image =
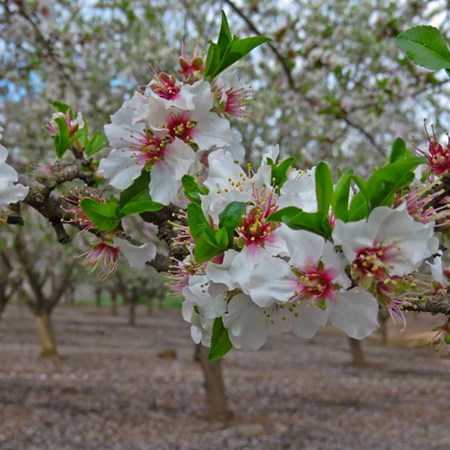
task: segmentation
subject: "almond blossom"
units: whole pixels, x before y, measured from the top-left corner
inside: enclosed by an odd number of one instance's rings
[[[301,337],[312,337],[320,326],[328,320],[352,337],[361,339],[372,333],[377,326],[378,304],[373,296],[361,288],[351,288],[351,282],[345,273],[345,261],[335,250],[332,244],[317,235],[302,230],[290,244],[291,255],[287,261],[279,258],[267,258],[254,268],[247,290],[253,301],[260,307],[268,307],[280,301],[284,307],[286,320],[289,324],[289,330]],[[309,326],[304,326],[306,320]]]
[[[377,296],[378,300],[388,308],[393,320],[402,322],[406,324],[402,307],[406,302],[402,296],[408,283],[406,276],[414,271],[428,258],[437,252],[439,243],[438,239],[434,235],[434,222],[422,223],[414,221],[409,215],[405,207],[394,209],[383,206],[373,209],[367,220],[345,223],[337,219],[333,234],[334,244],[342,246],[342,251],[350,263],[352,276]]]
[[[8,156],[8,150],[0,144],[0,209],[8,206],[9,204],[18,202],[24,199],[28,193],[28,188],[22,185],[17,183],[18,179],[18,174],[15,169],[6,163],[6,160]],[[0,127],[0,139],[3,129],[4,128]]]
[[[100,242],[94,245],[90,250],[83,254],[84,258],[82,264],[92,266],[91,272],[97,270],[99,271],[99,279],[104,280],[111,275],[117,270],[119,262],[119,255],[122,254],[126,259],[131,268],[137,268],[144,267],[146,263],[152,261],[156,255],[156,246],[152,243],[148,243],[138,246],[132,244],[126,240],[116,237],[110,242]]]
[[[187,144],[191,145],[195,144],[200,150],[207,150],[214,146],[229,146],[233,141],[233,136],[228,120],[220,117],[215,113],[211,111],[214,105],[214,98],[211,90],[211,86],[207,81],[201,80],[190,86],[193,97],[194,108],[188,110],[172,106],[168,108],[164,100],[153,95],[147,98],[147,102],[141,105],[137,112],[135,120],[145,122],[153,129],[160,130],[164,130],[173,138],[177,137]]]
[[[152,173],[149,188],[150,194],[154,200],[165,204],[176,203],[182,176],[189,173],[195,159],[194,151],[186,144],[178,139],[167,139],[165,132],[155,132],[145,127],[143,123],[133,123],[133,116],[136,110],[144,101],[140,94],[136,93],[130,101],[125,102],[121,108],[111,118],[112,123],[105,126],[105,132],[113,149],[106,159],[101,159],[98,173],[108,179],[110,184],[117,189],[124,189],[130,186],[141,173],[143,169],[151,169]]]

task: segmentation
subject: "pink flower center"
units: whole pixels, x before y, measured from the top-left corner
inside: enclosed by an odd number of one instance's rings
[[[325,269],[320,262],[319,265],[310,267],[305,271],[295,268],[292,269],[297,277],[297,293],[295,300],[314,298],[316,301],[327,300],[331,301],[335,299],[335,291],[339,289],[339,286],[333,283],[335,276],[334,272],[329,269]]]
[[[105,279],[116,271],[118,266],[119,248],[109,245],[104,242],[100,242],[94,247],[86,253],[82,265],[92,265],[92,271],[99,269],[99,276],[101,280]]]
[[[247,91],[244,89],[239,89],[234,91],[230,91],[227,95],[226,105],[224,111],[232,116],[241,117],[244,115],[244,112],[247,101]]]
[[[272,192],[267,197],[265,189],[259,190],[255,188],[253,191],[253,197],[256,205],[243,217],[240,227],[238,229],[238,234],[243,240],[245,246],[254,245],[263,246],[266,241],[269,240],[273,231],[280,226],[278,223],[266,220],[269,216],[279,208],[275,203]]]
[[[188,144],[192,144],[194,141],[193,137],[195,128],[197,124],[197,122],[189,119],[189,116],[187,112],[180,114],[171,114],[167,120],[167,127],[169,131],[169,135],[173,138],[177,137],[183,141]]]
[[[153,82],[150,86],[153,92],[163,99],[172,100],[176,99],[181,90],[174,76],[169,75],[165,73],[162,73],[154,77],[155,82]]]
[[[136,149],[139,163],[144,166],[151,167],[156,162],[162,159],[167,145],[168,144],[167,139],[156,136],[150,130],[144,130],[144,132],[133,135],[133,141],[130,142],[131,146]]]
[[[435,141],[431,141],[429,147],[429,154],[425,156],[427,156],[430,166],[434,173],[441,175],[447,173],[450,169],[450,154],[449,149],[444,149],[440,144]]]
[[[390,268],[388,264],[389,259],[392,258],[394,247],[391,245],[386,245],[378,243],[371,247],[366,247],[359,250],[352,264],[352,269],[356,276],[361,278],[370,277],[379,280],[383,280],[388,276],[388,272]]]

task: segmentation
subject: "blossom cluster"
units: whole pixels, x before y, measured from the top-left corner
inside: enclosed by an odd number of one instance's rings
[[[267,162],[269,155],[265,155],[261,166],[256,173],[246,174],[227,152],[223,151],[209,154],[209,174],[204,183],[209,189],[209,193],[201,198],[201,209],[214,228],[219,228],[219,218],[231,201],[244,201],[246,206],[241,219],[232,233],[233,244],[230,249],[202,264],[195,264],[194,240],[189,244],[190,254],[175,267],[175,289],[184,296],[183,317],[192,324],[191,333],[195,341],[210,346],[214,321],[220,318],[235,349],[256,350],[266,342],[269,335],[289,331],[300,337],[310,338],[329,321],[353,338],[362,339],[376,330],[379,305],[388,308],[394,320],[403,320],[404,295],[411,283],[408,277],[428,258],[437,252],[438,240],[434,235],[434,222],[422,223],[414,220],[403,205],[395,209],[383,206],[374,209],[367,219],[347,223],[330,218],[334,226],[329,240],[305,230],[294,230],[282,223],[271,221],[269,216],[281,208],[293,206],[309,212],[315,212],[317,201],[313,175],[314,169],[308,171],[290,170],[286,181],[279,190],[271,178],[271,167]],[[270,161],[276,159],[276,150],[270,153]]]
[[[119,190],[130,189],[144,173],[149,174],[148,195],[163,205],[173,204],[181,207],[175,229],[179,232],[174,244],[183,246],[186,257],[182,260],[175,260],[171,269],[172,289],[184,297],[182,312],[185,320],[191,323],[191,334],[194,341],[215,348],[224,332],[230,347],[253,351],[264,345],[270,335],[288,331],[308,339],[329,322],[353,338],[364,339],[378,327],[378,308],[387,308],[394,320],[405,323],[404,307],[410,304],[411,292],[419,288],[414,275],[424,262],[438,254],[439,242],[435,229],[447,224],[450,215],[447,199],[437,186],[450,167],[439,155],[444,152],[432,135],[429,152],[416,157],[401,140],[395,143],[388,163],[365,182],[349,171],[336,184],[325,163],[307,170],[294,169],[292,157],[278,162],[279,147],[268,148],[257,171],[250,166],[242,167],[245,153],[238,135],[232,131],[229,118],[242,118],[250,91],[229,68],[215,77],[206,77],[204,60],[197,48],[191,58],[181,53],[179,77],[160,72],[119,109],[104,128],[113,151],[100,162],[98,173]],[[433,277],[437,278],[436,263],[431,266]]]
[[[244,150],[240,143],[240,135],[236,132],[232,133],[228,116],[243,116],[249,89],[239,80],[234,72],[228,71],[219,76],[211,84],[201,76],[205,66],[202,58],[197,49],[189,59],[184,52],[180,58],[180,73],[182,80],[163,72],[156,74],[142,91],[136,91],[131,99],[125,102],[119,110],[111,118],[111,124],[105,126],[105,132],[113,149],[107,158],[100,161],[99,174],[107,178],[112,186],[118,189],[124,189],[130,186],[143,170],[151,170],[150,195],[156,201],[166,205],[170,203],[184,205],[181,195],[182,177],[187,174],[196,176],[201,174],[207,153],[212,150],[227,148],[235,160],[242,161],[244,156]]]
[[[379,308],[387,309],[394,321],[405,323],[404,310],[418,294],[435,295],[449,290],[448,272],[441,259],[447,240],[450,211],[446,184],[450,166],[450,146],[442,147],[433,131],[427,151],[411,152],[402,139],[395,139],[386,164],[375,170],[366,181],[349,168],[336,181],[327,163],[321,162],[306,171],[294,167],[295,158],[279,159],[279,147],[267,148],[258,169],[243,165],[246,152],[229,120],[245,118],[251,91],[230,66],[269,38],[258,36],[241,39],[231,34],[224,14],[217,43],[212,43],[205,56],[197,47],[191,56],[182,48],[177,76],[160,70],[112,115],[104,135],[96,132],[89,138],[84,119],[66,104],[55,102],[58,111],[46,127],[53,138],[58,159],[68,150],[86,163],[109,142],[112,151],[99,161],[97,175],[121,193],[118,198],[86,189],[65,196],[67,221],[84,230],[94,231],[101,239],[85,255],[83,263],[93,265],[103,280],[117,269],[119,254],[125,256],[131,267],[140,267],[157,257],[154,241],[135,246],[124,232],[122,220],[128,216],[155,212],[170,204],[180,208],[171,223],[178,236],[171,242],[172,247],[181,246],[171,267],[172,289],[184,297],[182,311],[184,319],[190,324],[193,341],[211,347],[210,358],[219,358],[230,349],[257,350],[274,334],[289,331],[302,338],[312,338],[320,328],[330,323],[354,339],[364,339],[377,328]],[[8,153],[0,145],[0,206],[23,199],[27,189],[15,183],[18,175],[4,162]],[[425,268],[431,272],[427,283],[419,279],[416,272]],[[439,335],[450,341],[449,324],[439,329]]]

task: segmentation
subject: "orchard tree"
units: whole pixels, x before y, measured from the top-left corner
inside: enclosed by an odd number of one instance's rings
[[[377,169],[334,171],[324,160],[309,169],[296,169],[294,157],[281,158],[279,146],[265,146],[260,166],[245,164],[248,151],[229,123],[245,116],[250,87],[235,73],[233,65],[262,44],[270,45],[281,65],[282,56],[272,40],[258,34],[244,39],[232,34],[223,12],[219,36],[204,53],[198,46],[192,52],[182,49],[177,74],[158,69],[150,81],[140,86],[111,117],[104,134],[87,126],[87,119],[65,102],[53,102],[56,111],[47,125],[59,161],[22,181],[27,185],[15,184],[18,174],[5,163],[2,181],[3,206],[19,201],[37,210],[54,229],[59,242],[70,243],[69,223],[94,239],[84,258],[104,278],[116,272],[121,257],[135,270],[149,264],[160,272],[171,272],[173,290],[183,295],[183,318],[191,324],[192,340],[209,348],[208,360],[218,360],[230,350],[259,350],[273,333],[290,332],[302,338],[311,338],[329,322],[355,340],[364,339],[377,329],[379,309],[385,309],[394,321],[406,324],[405,309],[443,314],[446,320],[437,332],[444,348],[450,340],[447,269],[441,260],[445,257],[448,229],[448,173],[450,169],[450,145],[440,143],[434,129],[427,131],[428,149],[414,152],[402,138],[394,139],[389,152],[380,147],[385,159]],[[436,28],[418,27],[401,34],[397,43],[419,64],[433,70],[450,68],[450,51]],[[215,416],[227,417],[223,381],[203,358],[207,389],[220,400],[208,403]],[[153,223],[154,237],[143,242],[136,237],[137,227],[126,228],[129,216],[141,224]],[[347,115],[336,117],[377,145],[379,141]],[[68,183],[79,183],[75,200],[65,190]],[[5,219],[17,223],[21,213],[16,207]],[[225,2],[243,18],[247,17],[233,2]],[[109,144],[110,150],[103,158],[97,154]],[[292,76],[292,68],[284,67],[286,77]],[[417,272],[430,268],[428,277]]]

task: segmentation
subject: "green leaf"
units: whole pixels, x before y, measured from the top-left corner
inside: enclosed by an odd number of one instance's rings
[[[146,192],[149,193],[150,173],[145,170],[139,177],[135,179],[131,185],[120,193],[119,204],[121,208],[133,201],[133,199],[140,198],[141,194]]]
[[[301,229],[315,233],[329,239],[332,233],[332,229],[328,219],[324,221],[322,216],[317,213],[308,213],[296,207],[287,207],[279,210],[270,215],[267,220],[284,223],[293,229]]]
[[[225,228],[220,228],[215,234],[215,239],[217,243],[218,246],[222,249],[227,249],[229,244],[229,234],[227,229]]]
[[[450,333],[446,333],[448,334],[445,334],[444,339],[444,341],[446,345],[450,345]]]
[[[206,262],[210,260],[215,256],[222,254],[226,248],[221,247],[216,241],[214,232],[211,233],[212,230],[208,229],[203,229],[197,234],[196,241],[193,252],[194,254],[195,260],[197,263],[201,263]]]
[[[54,119],[54,120],[58,127],[58,133],[54,137],[54,142],[56,153],[57,159],[61,159],[67,150],[70,146],[70,135],[69,131],[68,126],[64,118],[59,117]]]
[[[369,211],[369,207],[366,199],[363,193],[361,191],[354,195],[351,201],[350,206],[348,213],[348,221],[352,222],[360,220],[364,218],[368,215]]]
[[[229,26],[227,18],[223,10],[221,11],[222,17],[221,28],[219,34],[218,40],[217,42],[217,46],[219,50],[219,55],[221,56],[225,53],[226,49],[231,41],[232,41],[232,35]]]
[[[221,317],[215,319],[213,326],[210,350],[208,354],[208,360],[219,360],[227,353],[231,350],[232,344],[229,338],[228,332],[224,325]]]
[[[204,76],[208,78],[212,79],[245,56],[255,48],[260,45],[271,40],[270,38],[263,36],[257,36],[240,39],[236,36],[232,36],[225,13],[222,10],[222,21],[217,43],[211,42],[207,54]]]
[[[200,194],[204,195],[208,194],[209,190],[206,186],[200,185],[196,182],[194,177],[190,175],[184,175],[182,178],[182,184],[184,191],[185,196],[190,200],[195,203],[200,204],[201,200]]]
[[[71,107],[67,104],[63,102],[57,101],[52,101],[51,104],[56,110],[64,114],[70,111],[71,109]]]
[[[220,52],[216,43],[211,42],[207,54],[204,74],[205,78],[210,77],[212,78],[212,74],[216,71],[220,64]]]
[[[413,157],[408,159],[401,159],[382,167],[373,173],[367,182],[367,194],[370,204],[370,210],[378,206],[386,205],[390,206],[396,191],[409,185],[414,178],[412,171],[420,164],[426,162],[426,159],[422,157]]]
[[[120,217],[119,206],[116,200],[112,198],[106,203],[96,201],[90,198],[84,198],[81,202],[81,207],[86,215],[97,227],[101,231],[111,231],[117,228],[120,223]]]
[[[332,207],[333,213],[335,218],[347,223],[349,216],[349,200],[353,171],[352,169],[347,169],[341,176],[336,184],[333,192],[332,203]]]
[[[391,150],[389,157],[389,163],[391,163],[404,159],[409,159],[414,157],[413,153],[406,147],[406,143],[405,142],[402,138],[398,137],[394,141],[392,145]]]
[[[89,140],[85,146],[85,156],[90,157],[110,144],[106,136],[103,132],[95,131],[94,131],[93,135],[90,141]]]
[[[417,26],[401,33],[396,40],[397,44],[408,56],[413,62],[430,70],[450,69],[450,53],[446,41],[437,28],[430,26]]]
[[[220,63],[217,69],[213,74],[213,78],[218,75],[229,67],[237,62],[244,57],[254,49],[259,46],[267,42],[271,41],[271,38],[263,36],[258,36],[240,39],[235,36],[232,41],[229,45],[225,53],[221,59]]]
[[[286,182],[288,174],[288,170],[292,165],[295,161],[296,157],[291,157],[284,160],[278,164],[274,163],[269,157],[268,162],[272,167],[272,181],[273,179],[276,187],[277,187],[278,191],[283,185]]]
[[[146,212],[152,212],[157,211],[163,208],[163,204],[153,201],[150,197],[148,192],[144,192],[139,195],[133,198],[133,200],[128,203],[119,210],[123,216],[127,216],[133,214],[140,214]]]
[[[317,203],[317,211],[322,218],[328,218],[329,211],[331,203],[333,192],[333,177],[330,169],[328,165],[324,162],[320,162],[316,167],[315,174],[315,187]]]
[[[190,203],[187,208],[187,216],[190,230],[192,237],[196,240],[199,235],[206,229],[211,228],[200,206],[194,203]]]
[[[230,230],[234,230],[242,221],[242,217],[245,211],[247,206],[245,202],[241,202],[233,201],[226,206],[224,210],[220,213],[219,218],[219,228],[223,227]]]

